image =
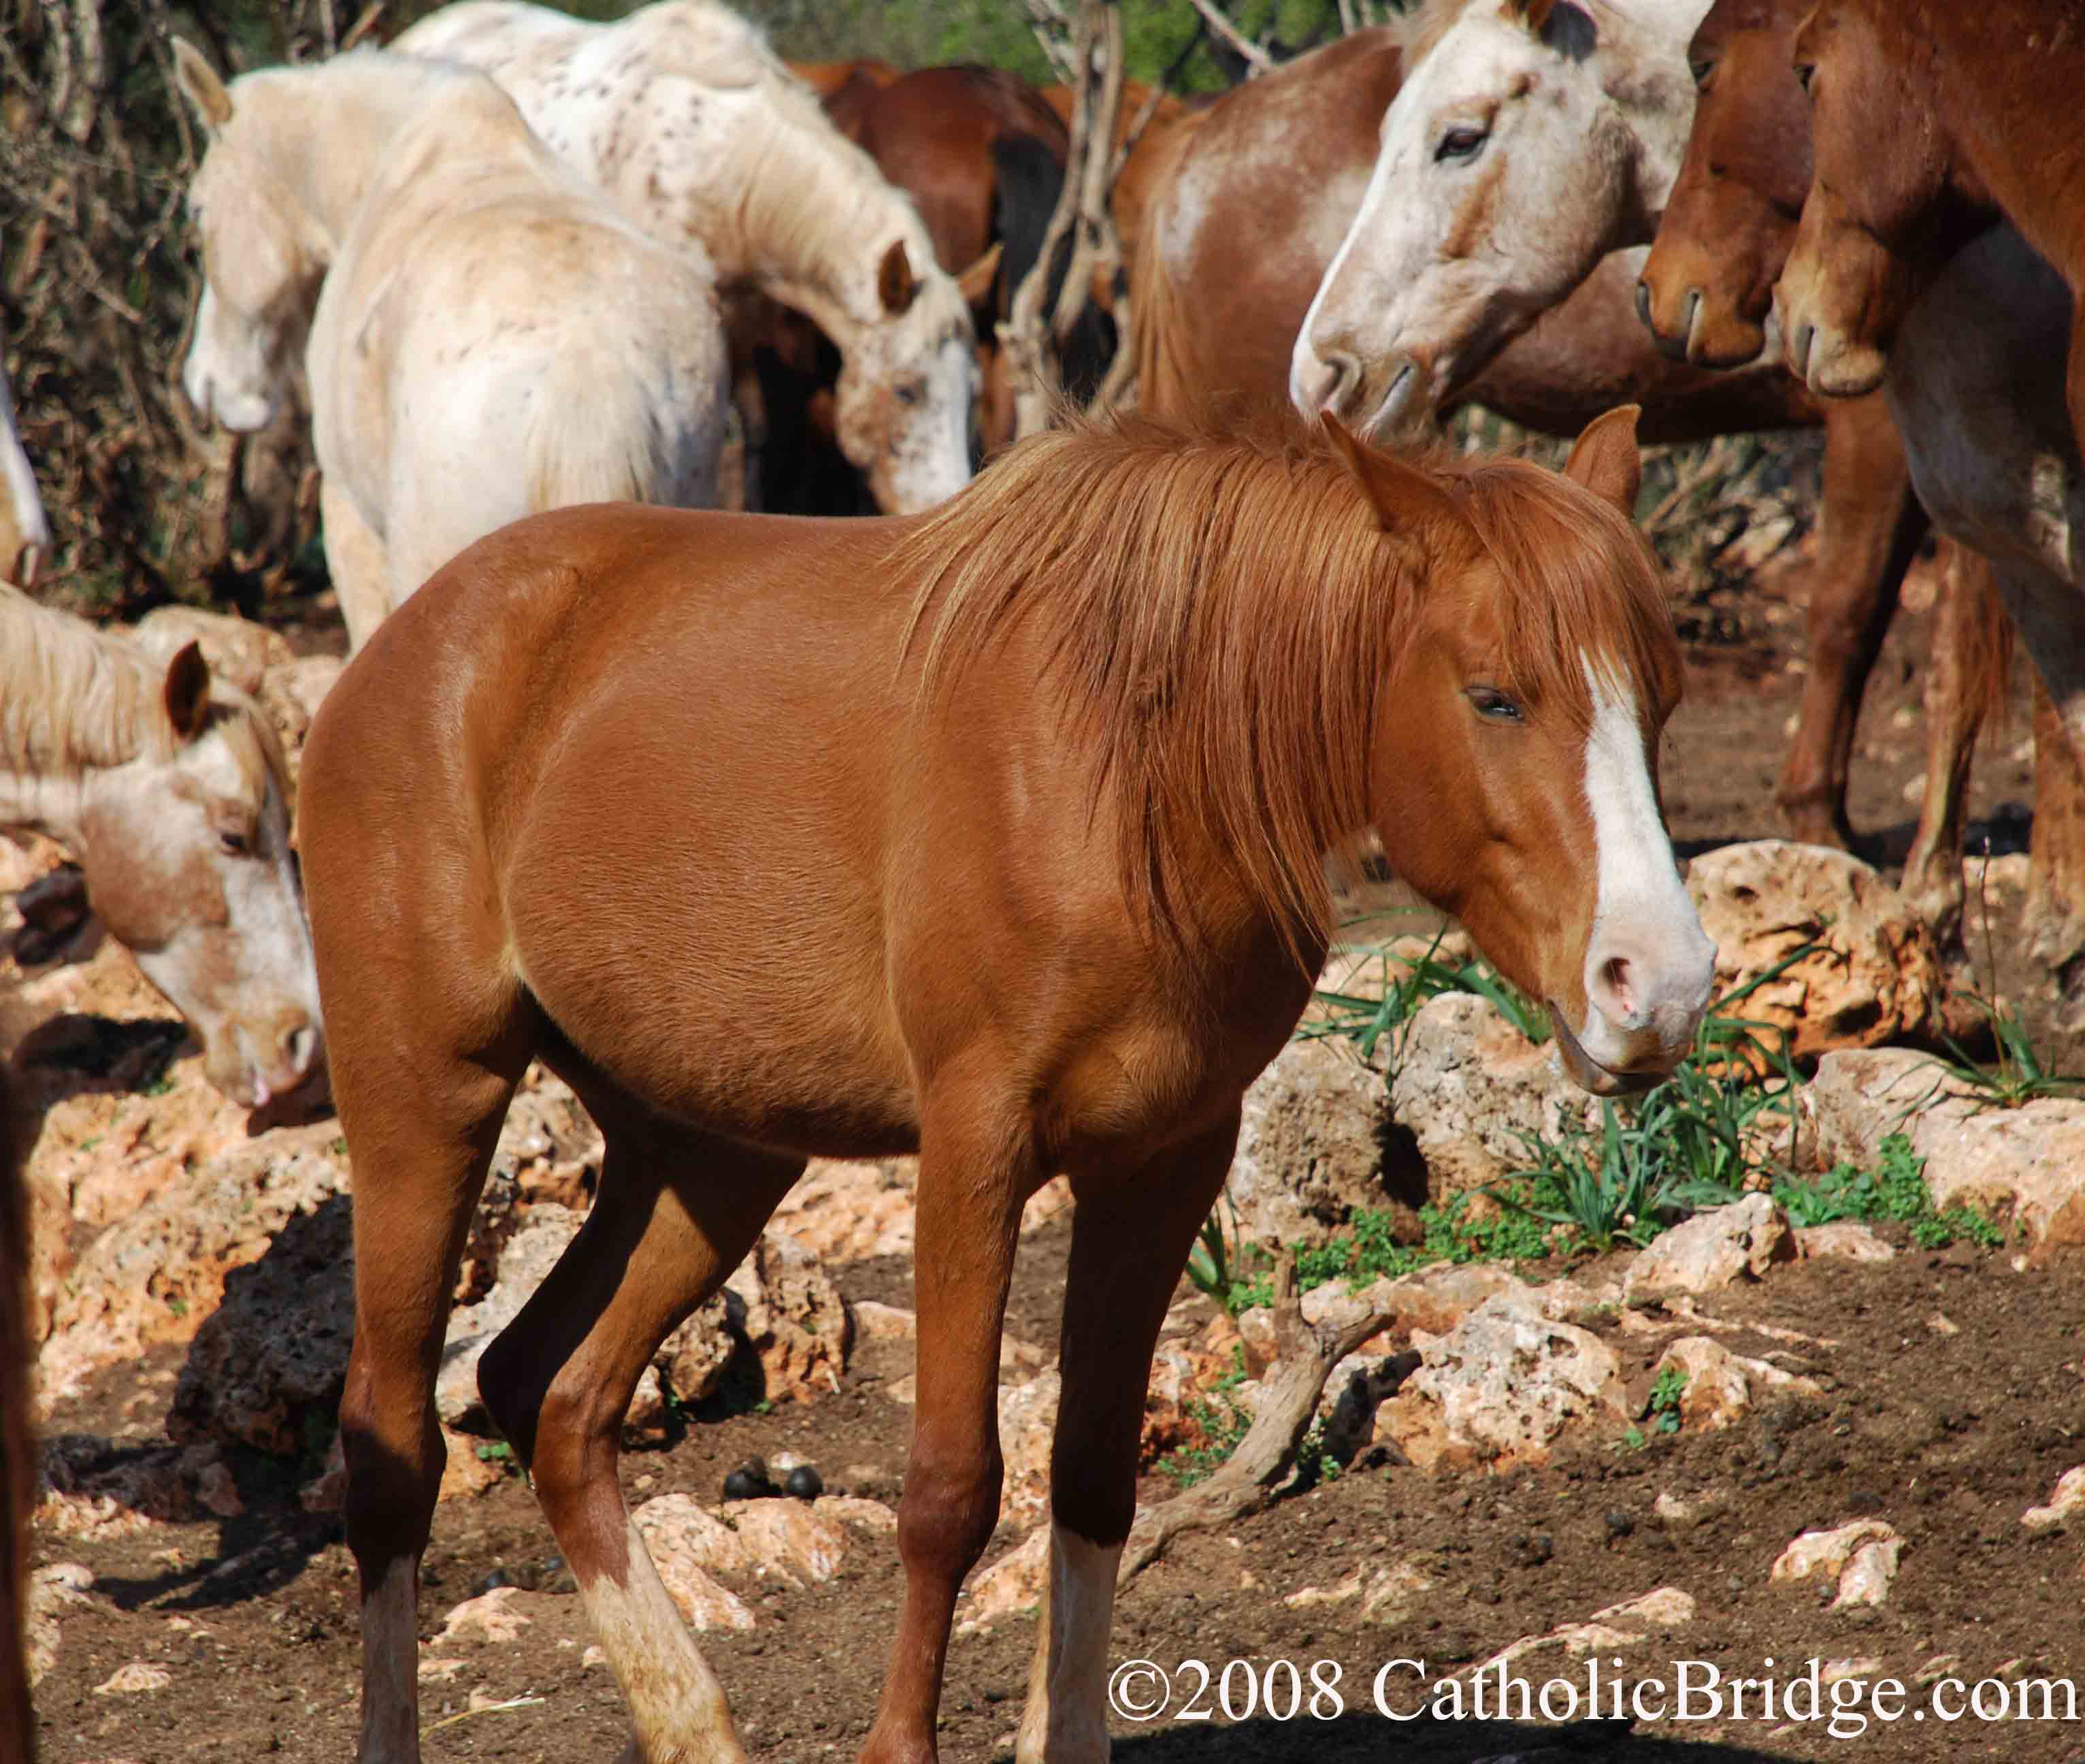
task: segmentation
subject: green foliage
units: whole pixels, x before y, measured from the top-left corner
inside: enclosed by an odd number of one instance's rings
[[[1250,1430],[1253,1417],[1231,1394],[1246,1379],[1242,1346],[1234,1349],[1233,1369],[1211,1389],[1210,1399],[1190,1398],[1183,1410],[1203,1436],[1204,1444],[1178,1448],[1160,1459],[1155,1467],[1183,1490],[1205,1479],[1227,1462]]]
[[[1680,1405],[1688,1380],[1686,1373],[1677,1365],[1667,1365],[1660,1371],[1654,1381],[1649,1401],[1647,1417],[1652,1433],[1667,1435],[1677,1434],[1681,1424]]]
[[[1774,1185],[1773,1194],[1797,1226],[1818,1225],[1846,1219],[1891,1222],[1906,1225],[1914,1241],[1925,1248],[1937,1249],[1962,1238],[1992,1248],[2003,1244],[2005,1233],[1996,1223],[1976,1210],[1958,1204],[1943,1211],[1934,1209],[1925,1178],[1925,1162],[1913,1150],[1908,1137],[1894,1133],[1880,1142],[1878,1167],[1870,1171],[1843,1163],[1812,1180],[1785,1179]]]
[[[1186,1275],[1192,1285],[1234,1316],[1253,1302],[1244,1297],[1245,1288],[1238,1274],[1246,1250],[1238,1231],[1234,1209],[1226,1197],[1221,1197],[1203,1225],[1186,1267]]]
[[[1485,998],[1527,1039],[1539,1045],[1552,1033],[1546,1010],[1522,993],[1480,958],[1458,963],[1441,959],[1439,951],[1446,934],[1444,929],[1422,955],[1411,960],[1382,951],[1373,959],[1381,969],[1382,992],[1378,997],[1324,988],[1313,992],[1319,1014],[1297,1030],[1297,1040],[1342,1036],[1352,1041],[1364,1060],[1372,1059],[1384,1035],[1392,1035],[1391,1058],[1399,1056],[1410,1022],[1425,1002],[1446,993],[1467,992]]]
[[[1977,1062],[1951,1036],[1947,1042],[1951,1057],[1937,1057],[1933,1063],[1941,1074],[1921,1103],[1946,1086],[1966,1090],[1972,1103],[1979,1108],[2015,1108],[2037,1099],[2085,1096],[2085,1078],[2061,1075],[2051,1070],[2016,1014],[2001,1003],[1980,997],[1976,1001],[1987,1018],[1998,1055],[1994,1063]],[[1907,1116],[1917,1103],[1907,1107]]]

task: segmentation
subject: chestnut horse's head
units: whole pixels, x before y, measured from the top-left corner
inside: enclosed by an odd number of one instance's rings
[[[1666,355],[1705,366],[1726,369],[1752,362],[1764,351],[1774,286],[1787,257],[1811,179],[1811,123],[1790,57],[1796,28],[1813,0],[1718,0],[1691,40],[1688,58],[1697,93],[1695,117],[1684,159],[1638,284],[1638,312]]]
[[[190,401],[202,415],[237,432],[255,432],[271,421],[292,383],[330,253],[330,242],[252,143],[242,138],[234,93],[185,39],[173,39],[177,79],[183,96],[206,132],[209,145],[189,190],[189,206],[200,239],[203,282],[182,381]]]
[[[1775,313],[1790,368],[1817,393],[1858,396],[1880,385],[1896,330],[1938,266],[1950,216],[1948,142],[1935,121],[1939,100],[1930,53],[1903,35],[1891,8],[1822,0],[1798,29],[1792,49],[1794,73],[1809,98],[1815,176],[1774,299]]]
[[[1661,815],[1657,743],[1681,691],[1680,656],[1654,562],[1630,521],[1640,477],[1632,406],[1589,426],[1561,476],[1515,460],[1493,460],[1441,477],[1347,440],[1348,456],[1388,535],[1406,534],[1428,554],[1419,600],[1381,700],[1371,788],[1378,835],[1397,873],[1461,920],[1503,974],[1547,1006],[1572,1077],[1596,1094],[1634,1087],[1671,1071],[1690,1048],[1711,994],[1715,954],[1680,881]]]
[[[1429,45],[1426,24],[1407,56],[1404,83],[1382,118],[1378,157],[1361,204],[1314,297],[1295,345],[1290,374],[1291,401],[1306,416],[1327,411],[1358,431],[1382,435],[1426,419],[1545,311],[1577,288],[1607,252],[1650,240],[1676,168],[1693,105],[1682,51],[1701,8],[1688,0],[1628,7],[1573,0],[1471,0],[1433,10],[1451,21]]]

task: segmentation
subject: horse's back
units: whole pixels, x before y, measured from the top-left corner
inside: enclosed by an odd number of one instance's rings
[[[329,697],[306,759],[305,844],[321,946],[406,937],[429,954],[468,1030],[525,993],[591,1067],[652,1107],[776,1143],[802,1137],[812,1113],[843,1116],[855,1139],[898,1144],[908,1129],[903,1065],[884,997],[879,920],[886,790],[905,725],[892,697],[905,606],[876,570],[890,538],[880,522],[802,521],[601,504],[532,516],[469,546],[383,624]],[[785,1046],[821,1049],[795,1087],[760,1074]]]

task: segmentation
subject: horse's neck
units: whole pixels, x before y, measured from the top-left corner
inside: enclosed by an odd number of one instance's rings
[[[1600,0],[1602,34],[1612,36],[1604,87],[1629,120],[1636,145],[1636,187],[1645,211],[1645,223],[1653,229],[1677,179],[1694,118],[1694,89],[1685,54],[1691,36],[1709,9],[1709,0]],[[1651,235],[1645,230],[1640,242],[1648,243]]]
[[[0,754],[0,827],[40,833],[77,852],[82,843],[81,831],[94,773],[46,773],[18,767],[11,759]]]
[[[1941,125],[1952,134],[1958,150],[1956,183],[1962,194],[1980,208],[1993,206],[2063,276],[2076,296],[2085,286],[2085,159],[2067,120],[2084,56],[2074,44],[2067,54],[2039,58],[2036,49],[2019,49],[2019,60],[1986,62],[1972,78],[1943,70]],[[2043,111],[2046,134],[2039,142],[2020,126],[2022,113]],[[2025,19],[2019,33],[1995,29],[1982,45],[1987,55],[1994,41],[2011,47],[2024,33]],[[1951,62],[1963,57],[1962,20],[1951,20],[1956,37],[1944,45]]]

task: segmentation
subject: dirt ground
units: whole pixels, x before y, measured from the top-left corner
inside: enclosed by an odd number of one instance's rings
[[[1293,1719],[1115,1721],[1116,1758],[1130,1764],[1371,1760],[1817,1758],[2081,1760],[2079,1723],[1926,1719],[1922,1668],[1977,1680],[2085,1677],[2085,1558],[2075,1534],[2028,1532],[2019,1520],[2085,1453],[2085,1317],[2076,1256],[2016,1269],[2011,1252],[1915,1248],[1889,1264],[1803,1263],[1701,1307],[1743,1327],[1721,1339],[1815,1379],[1824,1399],[1769,1404],[1725,1433],[1654,1439],[1641,1449],[1579,1433],[1548,1466],[1507,1475],[1441,1475],[1369,1460],[1226,1532],[1181,1539],[1121,1599],[1110,1661],[1152,1660],[1173,1677],[1176,1715],[1193,1685],[1185,1660],[1297,1665],[1306,1704]],[[49,1764],[278,1758],[338,1764],[354,1751],[359,1654],[353,1574],[335,1520],[299,1509],[297,1466],[231,1453],[246,1514],[103,1541],[40,1536],[38,1560],[84,1563],[96,1576],[94,1603],[66,1611],[60,1656],[38,1698]],[[421,1602],[423,1639],[456,1604],[503,1579],[531,1622],[514,1643],[455,1644],[456,1676],[424,1687],[427,1758],[610,1762],[626,1737],[621,1703],[530,1494],[516,1480],[440,1510]],[[1395,1660],[1386,1693],[1399,1714],[1422,1707],[1437,1683],[1508,1646],[1664,1587],[1692,1596],[1692,1622],[1598,1653],[1603,1685],[1717,1670],[1723,1677],[1796,1675],[1809,1660],[1863,1661],[1909,1686],[1901,1719],[1842,1741],[1816,1722],[1722,1718],[1663,1723],[1389,1720],[1371,1706],[1371,1681]],[[837,1579],[809,1590],[754,1594],[755,1630],[703,1639],[757,1757],[773,1762],[852,1757],[872,1715],[902,1584],[894,1542],[859,1537]],[[1709,844],[1776,831],[1771,797],[1801,678],[1800,611],[1756,593],[1689,598],[1690,692],[1671,729],[1664,779],[1675,835]],[[902,1343],[861,1352],[840,1392],[810,1405],[733,1417],[623,1460],[631,1499],[683,1490],[713,1503],[726,1473],[751,1453],[800,1452],[834,1484],[894,1498],[911,1415],[890,1390],[907,1369]],[[1854,819],[1900,854],[1915,812],[1904,791],[1922,763],[1919,697],[1929,618],[1900,618],[1868,703],[1855,770]],[[1009,1758],[1034,1626],[1021,1615],[954,1643],[944,1707],[944,1758]],[[1768,1568],[1797,1532],[1870,1515],[1888,1520],[1906,1545],[1894,1596],[1879,1612],[1831,1611],[1813,1583],[1772,1584]],[[53,1422],[57,1447],[83,1470],[167,1447],[159,1423],[178,1354],[105,1377]],[[1975,838],[2018,849],[2031,793],[2024,695],[1977,771]],[[1026,1341],[1050,1343],[1068,1235],[1061,1220],[1025,1243],[1009,1328]],[[1392,1622],[1363,1622],[1358,1600],[1290,1605],[1289,1596],[1399,1562],[1425,1583]],[[1639,1385],[1667,1341],[1698,1328],[1655,1316],[1578,1319],[1612,1340]],[[908,1265],[864,1261],[835,1270],[849,1299],[912,1303]],[[172,1683],[151,1695],[96,1694],[117,1668],[140,1660],[165,1667]],[[1585,1679],[1586,1662],[1552,1645],[1515,1663],[1526,1680]],[[1313,1719],[1309,1701],[1314,1662],[1337,1663],[1338,1718]],[[1697,1523],[1660,1521],[1661,1494],[1701,1506]],[[1208,1315],[1183,1287],[1182,1327]],[[533,1702],[467,1715],[473,1700]]]

